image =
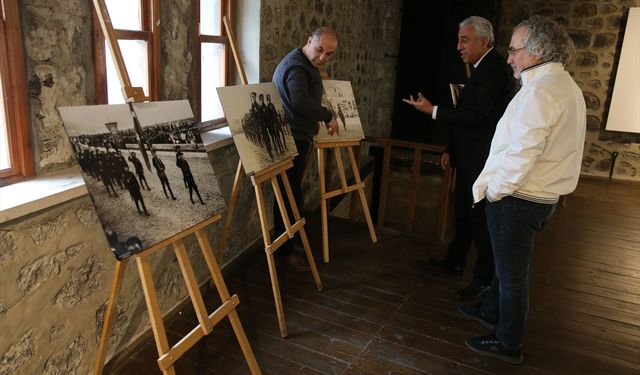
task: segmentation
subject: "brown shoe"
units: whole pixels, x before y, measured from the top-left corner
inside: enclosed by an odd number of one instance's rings
[[[292,270],[298,272],[302,272],[311,271],[307,260],[300,255],[294,252],[286,258],[286,265]]]

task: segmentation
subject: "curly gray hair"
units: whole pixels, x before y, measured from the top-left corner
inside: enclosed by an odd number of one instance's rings
[[[475,31],[476,38],[480,39],[485,38],[487,39],[489,47],[493,47],[494,43],[494,38],[493,27],[490,21],[482,17],[476,16],[471,16],[459,23],[459,27],[469,26],[473,26]]]
[[[541,58],[544,61],[550,61],[559,62],[565,65],[570,61],[571,57],[575,50],[575,44],[564,28],[554,21],[546,17],[535,15],[524,21],[523,21],[513,29],[526,28],[527,31],[524,33],[521,41],[524,47],[524,51],[527,55]]]

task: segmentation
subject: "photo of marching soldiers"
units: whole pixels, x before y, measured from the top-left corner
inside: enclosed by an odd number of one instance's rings
[[[273,82],[260,84],[222,87],[217,88],[218,94],[236,146],[246,172],[252,174],[268,168],[297,154],[295,144],[289,127],[284,118],[284,112],[278,92]]]
[[[348,140],[360,140],[364,138],[364,134],[358,112],[351,84],[349,81],[327,80],[323,80],[323,85],[324,91],[322,101],[322,105],[331,111],[337,120],[338,126],[338,132],[330,136],[327,131],[321,126],[316,138],[317,142]]]
[[[212,216],[226,207],[200,135],[196,127],[188,101],[179,101],[69,107],[59,108],[70,143],[112,251],[119,260],[143,250]]]

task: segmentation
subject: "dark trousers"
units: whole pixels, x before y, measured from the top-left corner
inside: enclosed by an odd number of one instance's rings
[[[298,155],[293,160],[293,167],[286,171],[289,182],[298,210],[301,210],[301,206],[303,202],[302,190],[301,186],[308,154],[311,144],[302,140],[295,140],[296,147],[298,151]],[[273,240],[282,234],[286,230],[277,201],[274,196],[274,233]],[[295,219],[287,198],[286,191],[280,178],[278,176],[278,182],[285,204],[289,218],[291,224],[295,223]],[[276,253],[279,256],[286,256],[292,253],[293,249],[291,240],[285,243]],[[298,234],[293,240],[300,241]]]
[[[505,347],[512,348],[520,348],[522,344],[529,304],[529,288],[528,279],[531,255],[533,251],[535,235],[541,230],[552,215],[555,209],[555,204],[544,204],[532,202],[508,196],[495,203],[487,202],[486,211],[494,254],[495,264],[495,276],[488,291],[483,298],[481,308],[483,315],[487,317],[498,317],[499,324],[496,329],[496,336]]]
[[[477,258],[473,274],[475,280],[484,285],[489,285],[493,277],[494,271],[493,254],[487,224],[485,212],[485,201],[473,203],[472,189],[476,174],[466,172],[462,169],[458,169],[456,173],[455,198],[455,237],[449,245],[446,259],[453,264],[458,265],[464,268],[472,241],[477,251]]]
[[[191,202],[194,203],[193,196],[193,195],[194,190],[201,203],[204,203],[199,192],[198,188],[192,175],[190,174],[184,176],[185,182],[188,187]]]
[[[171,196],[171,197],[175,199],[175,197],[173,193],[169,184],[168,178],[167,178],[166,174],[162,173],[163,174],[158,174],[158,176],[161,182],[164,194],[168,198],[167,192],[167,188]]]
[[[149,190],[151,190],[150,189],[145,177],[144,172],[138,172],[138,171],[136,172],[139,179],[141,188],[144,188],[146,185],[146,189]],[[144,181],[144,185],[143,183]]]

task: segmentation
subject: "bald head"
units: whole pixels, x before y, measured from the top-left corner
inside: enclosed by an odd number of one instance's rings
[[[326,62],[330,60],[332,56],[337,49],[338,43],[338,39],[336,31],[329,27],[318,27],[309,37],[306,45],[301,48],[307,58],[314,66],[319,67],[323,66]]]

